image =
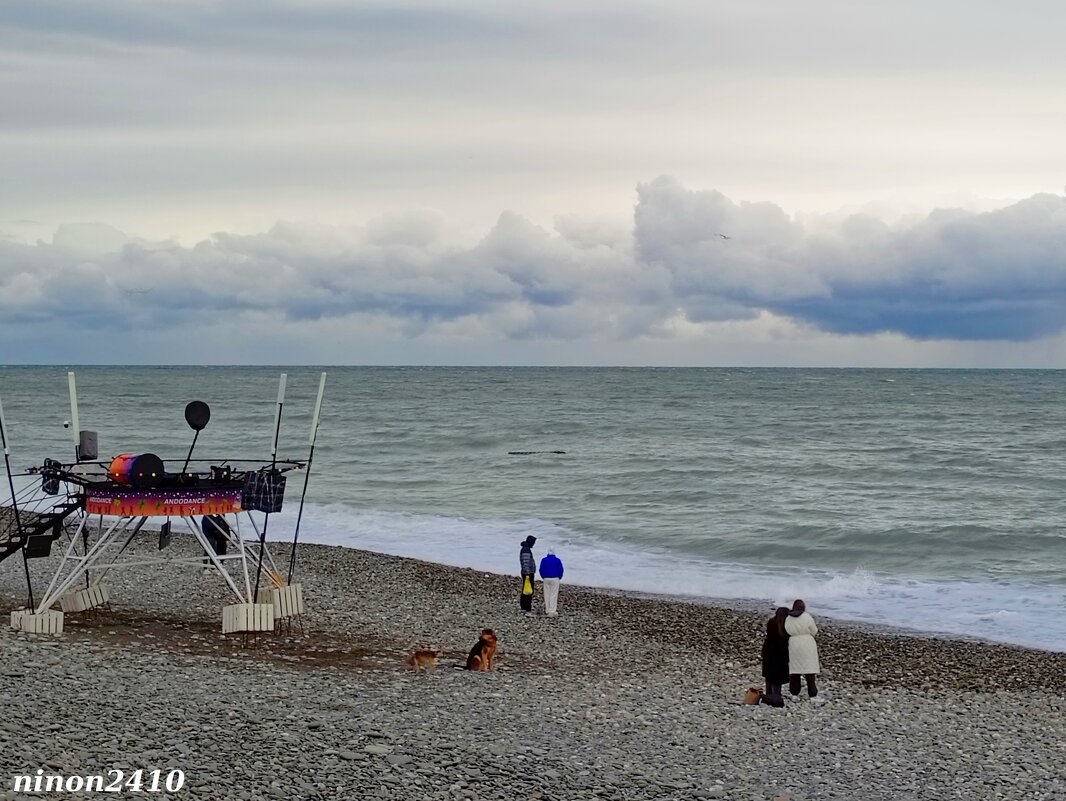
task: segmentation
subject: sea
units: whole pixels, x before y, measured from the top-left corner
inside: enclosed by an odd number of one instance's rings
[[[67,370],[76,374],[81,428],[98,432],[100,459],[126,452],[152,452],[180,464],[194,438],[182,415],[188,401],[206,401],[213,416],[197,440],[194,459],[270,459],[278,430],[277,459],[307,460],[310,452],[312,413],[322,371],[327,381],[299,533],[300,541],[364,549],[516,575],[520,540],[532,533],[538,557],[552,550],[565,562],[564,582],[765,608],[803,598],[816,616],[1066,651],[1066,371],[988,370],[431,367],[42,367],[0,366],[0,390],[14,471],[72,455]],[[306,473],[290,473],[284,510],[270,519],[271,538],[292,539]],[[280,374],[287,376],[279,430],[275,428]]]

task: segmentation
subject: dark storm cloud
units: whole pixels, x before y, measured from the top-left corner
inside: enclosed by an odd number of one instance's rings
[[[626,340],[645,335],[664,336],[664,324],[680,315],[694,323],[750,319],[768,311],[830,333],[865,335],[892,331],[915,339],[1028,340],[1057,333],[1066,327],[1066,200],[1042,194],[983,215],[945,209],[896,226],[860,214],[835,221],[794,219],[769,202],[735,202],[715,191],[690,191],[669,177],[639,186],[633,229],[627,233],[597,222],[562,216],[552,232],[509,212],[477,243],[462,247],[447,243],[445,221],[431,214],[393,215],[358,229],[282,223],[256,236],[220,233],[193,246],[136,240],[104,225],[63,225],[50,242],[26,245],[0,239],[0,322],[51,322],[80,332],[112,333],[145,327],[190,330],[222,316],[274,319],[282,329],[288,322],[354,318],[390,320],[416,336],[444,324],[465,324],[482,337]]]
[[[716,192],[690,192],[671,179],[663,178],[641,187],[634,234],[641,259],[669,270],[678,301],[692,320],[719,319],[765,309],[838,334],[896,332],[915,338],[1028,340],[1058,332],[1066,326],[1066,200],[1059,196],[1038,195],[1000,210],[979,214],[941,209],[917,221],[890,227],[872,218],[854,215],[832,226],[804,227],[770,203],[735,203]]]

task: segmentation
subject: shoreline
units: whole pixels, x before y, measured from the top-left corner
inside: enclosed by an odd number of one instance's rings
[[[886,635],[967,643],[988,644],[1043,654],[1066,654],[1066,639],[1056,647],[985,636],[971,635],[948,629],[904,625],[876,620],[865,620],[836,613],[823,613],[814,601],[817,620],[873,635]],[[665,592],[603,585],[570,583],[569,586],[591,592],[703,606],[707,608],[771,615],[774,605],[763,597],[739,597]],[[301,542],[298,547],[301,551],[306,547],[335,548],[386,557],[409,560],[448,569],[465,570],[505,577],[512,574],[497,572],[491,568],[483,568],[436,561],[431,557],[423,557],[363,548],[351,545],[311,542]],[[289,543],[284,540],[267,540],[272,551],[284,552],[287,561],[289,552]],[[5,525],[5,507],[0,506],[0,533]],[[145,533],[158,532],[158,527],[149,524],[142,529]],[[184,537],[184,532],[176,532],[175,537]],[[37,516],[30,512],[25,512],[29,516]]]
[[[954,632],[896,626],[885,623],[858,620],[819,613],[817,617],[820,626],[825,622],[841,629],[848,629],[871,636],[887,636],[949,642],[960,644],[983,644],[1039,654],[1066,655],[1066,643],[1063,651],[1006,641],[963,635]],[[772,604],[759,599],[747,598],[730,598],[649,592],[619,588],[574,584],[577,589],[594,593],[627,597],[640,600],[659,601],[707,607],[711,609],[749,614],[768,618],[773,612]],[[464,568],[411,557],[401,556],[399,558],[459,569],[469,569],[478,572],[476,568]],[[382,552],[370,551],[383,556],[393,556]],[[344,546],[325,546],[330,547],[348,547]]]
[[[971,645],[986,646],[1043,656],[1061,657],[1066,665],[1066,642],[1061,651],[1006,641],[964,635],[947,631],[900,626],[821,614],[816,607],[809,607],[821,627],[824,623],[837,630],[874,637],[884,637],[923,640],[961,646]],[[599,595],[656,603],[677,604],[725,612],[750,615],[764,622],[774,611],[773,604],[757,598],[729,598],[684,594],[673,594],[604,586],[569,583],[564,578],[563,585],[580,594]],[[338,549],[378,557],[416,563],[432,568],[461,571],[518,582],[518,576],[475,567],[455,565],[412,556],[394,554],[344,545],[300,543],[297,550],[302,553],[304,548]],[[274,541],[273,546],[284,545],[281,541]],[[536,582],[539,589],[540,578]]]
[[[764,609],[772,603],[802,598],[818,607],[820,615],[862,625],[965,640],[976,639],[1050,651],[1066,651],[1066,624],[1058,613],[1066,602],[1066,586],[1059,577],[1048,575],[993,575],[978,569],[971,571],[909,570],[904,574],[849,560],[814,558],[806,566],[781,564],[781,560],[736,561],[724,554],[721,561],[712,553],[690,554],[633,541],[611,543],[579,530],[555,531],[550,521],[533,520],[515,536],[515,521],[490,518],[469,520],[432,513],[409,513],[394,509],[355,509],[349,503],[309,504],[301,541],[348,547],[507,574],[517,570],[507,535],[515,539],[514,550],[525,528],[541,537],[540,548],[552,544],[570,554],[566,579],[589,586],[725,606]]]
[[[995,691],[1002,689],[1041,689],[1056,693],[1062,692],[1057,676],[1066,675],[1066,653],[1013,644],[821,616],[814,607],[824,671],[835,679],[876,687],[900,680],[917,681],[919,686]],[[574,614],[575,609],[598,616],[607,624],[632,631],[636,621],[653,621],[653,626],[636,626],[636,633],[691,648],[701,639],[718,643],[722,657],[755,666],[751,682],[759,684],[757,665],[763,626],[773,610],[757,601],[660,594],[566,583],[561,584],[560,615]],[[344,593],[334,586],[324,599],[316,588],[323,578],[331,579],[329,565],[351,561],[364,569],[385,568],[401,573],[404,584],[414,580],[432,585],[438,592],[449,585],[461,587],[471,602],[492,601],[517,607],[518,577],[344,546],[300,543],[295,581],[304,582],[311,628],[323,617],[323,600],[332,606]],[[205,637],[220,618],[222,605],[231,601],[219,589],[216,612],[201,601],[179,614],[156,607],[155,612],[164,620],[182,619],[200,624]],[[153,608],[138,609],[134,596],[139,585],[135,575],[128,592],[113,593],[112,604],[132,618],[150,616]],[[5,614],[18,606],[11,584],[22,577],[9,570],[0,585],[0,606]],[[289,548],[275,541],[272,550],[280,565],[289,561]],[[879,654],[880,670],[872,671],[862,668],[871,653]],[[183,549],[194,549],[192,537],[182,533],[173,538]],[[209,586],[218,579],[210,570],[197,577],[197,584]],[[72,614],[67,631],[78,636],[78,616]],[[540,609],[541,590],[538,578],[535,609]],[[362,630],[360,635],[375,641],[375,632]],[[333,629],[335,622],[326,614],[326,626]],[[310,574],[301,577],[301,566]],[[109,574],[109,584],[118,574]]]
[[[810,607],[820,625],[824,621],[838,627],[873,636],[889,636],[952,642],[962,644],[984,644],[1039,654],[1066,655],[1066,641],[1061,650],[934,629],[901,626],[820,613],[817,607]],[[608,586],[568,583],[564,585],[579,591],[642,600],[692,605],[712,609],[771,617],[775,605],[761,598],[737,598],[679,593],[675,594]],[[414,562],[447,570],[467,571],[517,581],[517,574],[500,573],[490,569],[435,561],[431,559],[382,551],[329,543],[301,542],[297,547],[300,554],[307,548],[325,548]],[[267,540],[272,552],[284,553],[286,561],[290,553],[290,544],[284,540]],[[159,531],[146,525],[144,531]]]

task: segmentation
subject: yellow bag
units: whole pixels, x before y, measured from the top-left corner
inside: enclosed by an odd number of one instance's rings
[[[530,576],[526,576],[524,579],[522,594],[525,595],[533,595],[533,588]]]

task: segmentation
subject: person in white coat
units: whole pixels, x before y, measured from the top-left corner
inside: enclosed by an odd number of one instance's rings
[[[792,695],[798,695],[801,690],[801,676],[805,678],[809,697],[813,699],[817,696],[816,676],[820,673],[820,668],[817,645],[815,638],[818,631],[814,618],[806,611],[804,600],[796,599],[785,621],[785,630],[788,635],[789,673],[789,688]]]

